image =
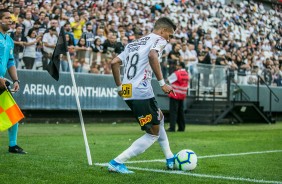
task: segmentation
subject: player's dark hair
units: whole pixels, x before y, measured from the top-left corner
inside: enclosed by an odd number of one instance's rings
[[[2,19],[4,15],[4,13],[8,13],[6,12],[10,13],[11,12],[7,9],[1,9],[0,12],[0,19]]]
[[[176,30],[176,26],[173,22],[172,20],[167,17],[163,17],[159,19],[158,19],[155,24],[154,27],[155,31],[156,30],[163,28],[173,28],[174,32]]]

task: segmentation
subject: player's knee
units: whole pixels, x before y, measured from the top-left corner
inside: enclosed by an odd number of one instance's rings
[[[148,130],[145,132],[153,136],[159,136],[159,133],[154,131]]]
[[[159,136],[159,125],[153,125],[151,128],[146,130],[146,133],[151,134],[149,135]]]

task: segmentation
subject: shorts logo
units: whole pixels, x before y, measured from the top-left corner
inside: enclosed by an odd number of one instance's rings
[[[149,114],[144,117],[142,117],[138,118],[140,123],[140,126],[143,126],[148,123],[152,121],[152,116],[153,115]]]

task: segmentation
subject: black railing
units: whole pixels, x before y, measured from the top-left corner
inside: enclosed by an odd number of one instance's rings
[[[266,86],[269,91],[269,113],[271,116],[272,110],[272,96],[276,97],[274,98],[275,102],[279,103],[277,102],[279,102],[279,98],[273,91],[269,86],[263,79],[260,75],[257,75],[258,80],[257,81],[257,100],[259,103],[260,97],[260,83],[262,83]]]
[[[200,92],[200,75],[202,74],[198,73],[197,78],[198,78],[197,83],[197,98],[195,99],[199,100]]]
[[[249,101],[250,101],[250,98],[244,91],[231,76],[231,74],[228,69],[226,73],[227,81],[227,99],[230,103],[231,87],[231,81],[235,86],[237,88],[232,91],[232,98],[233,104],[236,100],[236,97],[239,93],[240,97],[240,101],[242,101],[244,96],[244,100]]]
[[[257,98],[253,98],[253,96],[250,97],[244,90],[244,86],[242,86],[235,81],[229,72],[229,70],[226,70],[226,74],[225,77],[224,77],[219,80],[216,79],[216,84],[208,86],[201,85],[201,76],[204,72],[205,71],[200,72],[195,75],[196,81],[195,80],[196,86],[195,85],[196,89],[195,99],[198,100],[202,99],[205,100],[208,98],[211,99],[212,109],[212,117],[213,121],[215,121],[216,115],[216,107],[217,99],[226,100],[227,103],[233,106],[234,106],[236,102],[253,102],[257,105],[259,106],[260,101],[259,96],[261,88],[260,90],[260,84],[265,84],[265,85],[269,91],[269,113],[270,113],[268,118],[271,117],[272,109],[272,100],[274,95],[274,101],[279,102],[279,98],[278,97],[270,87],[268,84],[267,85],[259,75],[257,78],[257,84],[253,81],[249,82],[248,80],[248,84],[252,84],[257,85],[257,93]],[[226,91],[226,96],[217,96],[216,90],[218,85],[223,83],[222,82],[226,79],[226,81],[225,85],[227,85]],[[212,96],[207,95],[207,94],[211,94],[212,92]]]
[[[236,88],[236,89],[233,90],[232,95],[233,98],[232,99],[233,102],[235,102],[237,98],[235,97],[239,95],[239,101],[244,101],[242,100],[249,101],[250,101],[250,98],[247,93],[245,93],[243,89],[234,81],[232,81],[232,84],[234,84]],[[230,94],[231,90],[230,90],[229,91],[229,98],[230,96]],[[230,97],[229,99],[230,101]],[[230,89],[230,86],[229,88]]]

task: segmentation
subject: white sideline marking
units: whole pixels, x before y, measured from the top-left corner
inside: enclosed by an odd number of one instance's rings
[[[173,174],[186,175],[203,178],[223,179],[224,180],[243,181],[258,183],[280,184],[282,184],[282,181],[278,181],[260,180],[248,178],[240,178],[236,177],[220,176],[214,175],[200,174],[192,173],[181,171],[173,171],[156,169],[142,168],[138,167],[134,167],[128,166],[129,169],[145,171],[157,172],[160,173]],[[224,154],[212,155],[202,156],[198,156],[199,159],[206,158],[224,157],[231,156],[238,156],[256,154],[260,154],[271,153],[282,152],[282,150],[269,150],[271,151],[252,152],[238,153]],[[147,162],[145,163],[152,162],[165,162],[165,160],[161,159],[157,159],[153,160],[147,160],[133,161],[129,161],[125,163],[142,163]],[[107,163],[95,163],[94,165],[107,167],[106,166],[109,164]]]
[[[282,182],[278,181],[273,181],[261,180],[246,178],[228,177],[224,176],[210,175],[204,174],[200,174],[192,173],[181,171],[172,171],[156,169],[141,168],[137,167],[127,167],[134,170],[149,171],[161,173],[173,174],[186,175],[203,178],[223,179],[226,180],[241,181],[245,181],[257,183],[263,183],[278,184],[282,184]]]
[[[269,151],[252,152],[239,153],[223,154],[214,155],[200,156],[196,157],[199,159],[208,158],[223,157],[236,156],[248,155],[257,154],[274,153],[278,152],[282,152],[282,150],[271,150]],[[166,162],[166,160],[162,159],[156,159],[152,160],[145,160],[131,161],[125,162],[128,163],[142,163],[159,162]]]
[[[127,168],[135,170],[148,171],[160,173],[173,174],[185,175],[197,177],[202,178],[208,178],[219,179],[237,181],[244,181],[258,183],[278,184],[282,184],[282,182],[280,181],[275,181],[261,180],[246,178],[231,177],[223,176],[212,175],[202,174],[191,173],[182,171],[173,171],[157,169],[142,168],[138,167],[134,167],[128,166]],[[107,166],[107,163],[97,163],[93,165],[102,166]]]
[[[236,156],[247,155],[256,154],[260,154],[271,153],[282,152],[282,150],[271,150],[267,151],[253,152],[238,153],[224,154],[213,155],[203,156],[201,156],[197,157],[200,158],[213,158],[217,157],[232,156]]]

